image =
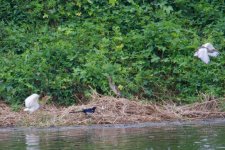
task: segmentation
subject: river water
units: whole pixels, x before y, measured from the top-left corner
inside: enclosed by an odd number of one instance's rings
[[[56,150],[102,150],[167,150],[214,150],[225,149],[225,120],[210,120],[208,121],[184,122],[173,122],[151,123],[123,125],[78,126],[70,127],[48,128],[0,128],[0,150],[43,150],[47,149]]]

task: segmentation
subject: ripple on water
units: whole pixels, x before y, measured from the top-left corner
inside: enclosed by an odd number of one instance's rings
[[[180,149],[184,150],[195,149],[225,149],[224,137],[225,137],[225,123],[217,124],[208,123],[200,124],[196,124],[188,123],[190,124],[168,123],[167,126],[165,122],[163,124],[154,126],[152,123],[131,125],[101,126],[90,126],[92,127],[83,126],[63,128],[49,128],[45,129],[27,128],[0,129],[0,149],[26,149],[30,150],[49,149],[83,149],[87,150],[112,149],[119,149],[123,150],[130,149],[143,149],[147,150],[152,149],[152,150],[163,149]]]

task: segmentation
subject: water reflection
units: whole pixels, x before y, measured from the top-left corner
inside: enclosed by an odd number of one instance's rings
[[[26,150],[40,150],[40,136],[32,133],[30,134],[26,134],[25,136],[26,138],[25,137],[26,141]]]
[[[184,150],[197,149],[203,150],[220,149],[225,149],[224,137],[225,135],[225,124],[220,124],[222,125],[212,126],[205,125],[199,126],[175,126],[153,127],[144,127],[140,128],[136,127],[132,128],[104,128],[100,127],[96,128],[86,127],[75,128],[71,128],[35,129],[26,129],[6,130],[0,129],[0,149],[25,149],[29,150],[52,149],[68,149],[91,150],[111,149],[124,150],[136,149],[145,150],[169,149],[173,150],[180,149]]]

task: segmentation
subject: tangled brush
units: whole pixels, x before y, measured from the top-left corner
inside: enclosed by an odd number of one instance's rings
[[[202,119],[214,117],[224,117],[225,113],[220,111],[217,100],[206,101],[201,103],[196,103],[188,105],[178,106],[173,103],[165,103],[161,105],[153,104],[144,104],[141,102],[134,101],[123,98],[118,98],[94,94],[90,103],[86,105],[75,106],[71,106],[66,109],[60,117],[64,120],[69,122],[65,124],[117,124],[124,123],[122,124],[130,123],[153,122],[157,121],[174,120],[187,120]],[[97,106],[96,113],[89,117],[81,113],[79,114],[74,114],[72,115],[68,112],[79,110],[93,106]]]
[[[215,117],[220,118],[225,116],[225,112],[221,111],[219,106],[224,103],[224,99],[222,102],[215,99],[211,99],[200,103],[196,103],[187,105],[178,106],[174,103],[170,103],[166,102],[161,104],[145,103],[138,101],[130,100],[123,98],[118,98],[100,95],[96,93],[92,95],[92,100],[88,104],[84,105],[75,105],[68,107],[57,107],[53,105],[46,105],[44,109],[38,111],[32,114],[25,113],[24,111],[15,112],[11,111],[10,107],[3,103],[0,104],[0,126],[39,126],[37,127],[45,126],[64,126],[79,125],[102,124],[123,124],[134,123],[153,122],[179,120],[190,120],[211,118]],[[90,115],[87,115],[81,112],[79,113],[70,113],[78,111],[88,108],[95,107],[93,106],[97,107],[96,112]]]

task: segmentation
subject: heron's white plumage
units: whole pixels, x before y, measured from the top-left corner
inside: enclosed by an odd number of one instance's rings
[[[207,44],[203,44],[195,53],[194,56],[195,56],[201,59],[204,63],[208,64],[210,62],[210,58],[209,56],[213,57],[217,57],[219,54],[219,52],[215,49],[211,43],[205,43]]]
[[[206,48],[201,48],[196,52],[195,52],[194,56],[198,57],[199,58],[204,62],[207,64],[209,63],[210,59]]]
[[[215,51],[207,54],[212,57],[217,57],[219,54],[219,52],[217,51]]]
[[[40,105],[39,106],[38,100],[40,96],[37,94],[33,94],[31,95],[25,99],[25,105],[26,109],[25,107],[24,111],[27,111],[31,113],[39,109]]]

